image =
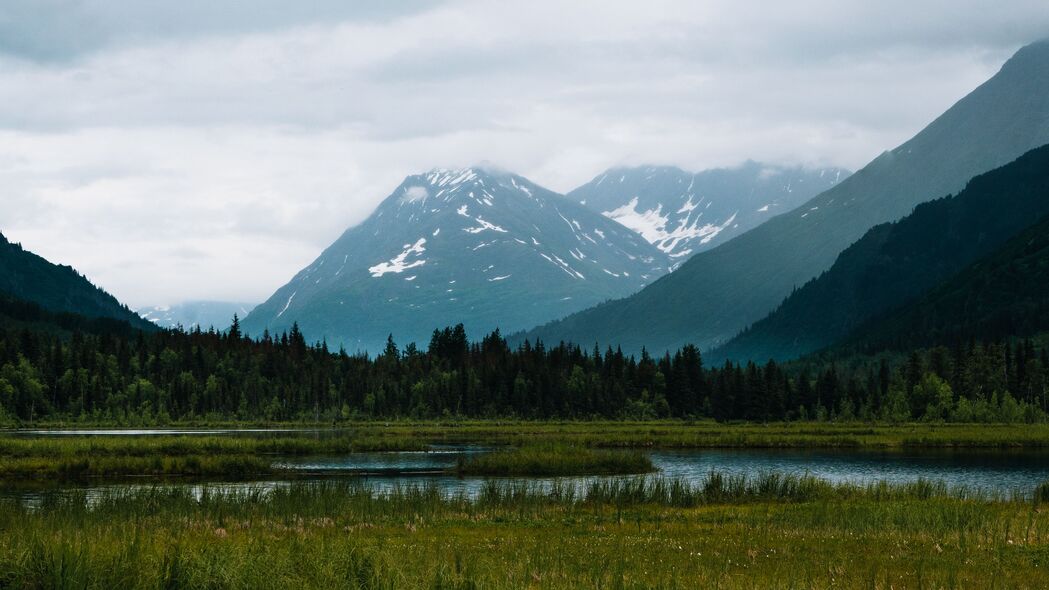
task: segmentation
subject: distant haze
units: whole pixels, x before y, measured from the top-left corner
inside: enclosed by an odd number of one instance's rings
[[[985,3],[974,0],[765,2],[661,0],[502,3],[479,1],[414,0],[361,8],[362,3],[195,0],[168,3],[115,0],[4,0],[0,13],[0,232],[55,262],[72,265],[132,307],[173,304],[187,300],[264,301],[350,226],[362,221],[409,173],[490,162],[556,191],[569,191],[615,165],[668,164],[694,171],[755,160],[771,164],[860,168],[879,153],[896,146],[987,78],[1021,45],[1049,35],[1049,13],[1043,0]]]

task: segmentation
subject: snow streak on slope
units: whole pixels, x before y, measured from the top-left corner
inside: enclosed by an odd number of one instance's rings
[[[720,225],[701,222],[701,213],[692,218],[696,207],[690,199],[678,210],[678,214],[684,213],[685,217],[679,217],[674,228],[667,230],[669,217],[662,214],[662,203],[653,210],[638,211],[638,198],[634,197],[626,204],[614,210],[601,212],[606,216],[635,231],[662,251],[675,258],[685,256],[692,252],[691,248],[677,248],[682,241],[688,242],[698,238],[700,244],[707,244],[735,222],[738,213],[734,213]]]
[[[761,224],[775,215],[788,211],[818,193],[837,184],[848,173],[838,169],[785,168],[748,162],[738,167],[691,173],[672,167],[615,168],[568,194],[571,198],[640,234],[646,240],[675,260],[675,266],[692,254],[712,247]]]
[[[669,271],[670,258],[636,234],[599,214],[516,175],[477,168],[434,171],[408,177],[364,222],[348,231],[245,320],[245,330],[258,335],[264,328],[275,334],[296,322],[311,341],[325,339],[330,345],[343,344],[350,351],[380,349],[391,332],[403,342],[426,342],[434,329],[463,322],[475,335],[496,328],[507,332],[525,329],[600,302],[632,293]]]
[[[421,254],[426,250],[425,246],[426,238],[420,238],[413,244],[405,244],[402,252],[390,260],[376,265],[369,268],[372,277],[378,278],[388,273],[400,273],[412,268],[424,265],[427,262],[423,259],[415,260],[411,262],[407,262],[407,258],[413,255]]]

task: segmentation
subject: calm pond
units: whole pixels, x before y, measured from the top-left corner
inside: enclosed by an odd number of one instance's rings
[[[921,479],[946,482],[949,486],[973,488],[1010,494],[1028,494],[1036,485],[1049,480],[1049,450],[891,450],[695,449],[650,451],[650,457],[659,471],[647,477],[677,478],[695,483],[702,482],[712,470],[732,474],[754,475],[771,472],[800,475],[805,474],[836,482],[866,483],[874,481],[909,482]],[[187,487],[198,491],[204,486],[225,489],[269,489],[297,481],[329,480],[333,477],[357,477],[381,490],[400,485],[436,485],[446,492],[471,494],[477,491],[486,478],[453,476],[441,472],[463,455],[487,451],[483,446],[435,446],[429,451],[365,453],[349,453],[337,456],[286,457],[274,459],[282,467],[303,472],[298,478],[237,482],[210,481],[206,484],[168,481],[161,485]],[[41,437],[74,436],[226,435],[299,432],[306,436],[326,436],[331,430],[260,430],[179,430],[9,431],[6,435]],[[44,492],[22,485],[0,483],[0,497],[34,497]],[[71,484],[50,490],[86,489],[90,491],[148,485],[140,483],[107,483],[103,484]],[[599,478],[561,478],[582,483]],[[538,482],[551,482],[551,478],[534,478]]]

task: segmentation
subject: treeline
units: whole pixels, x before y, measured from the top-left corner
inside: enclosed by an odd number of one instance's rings
[[[436,331],[425,351],[411,344],[402,350],[390,339],[385,351],[373,358],[329,350],[324,343],[309,345],[297,327],[282,335],[245,338],[236,322],[227,333],[197,330],[147,333],[123,330],[63,333],[0,326],[0,420],[9,423],[56,420],[125,424],[156,424],[195,420],[291,421],[302,420],[332,422],[362,418],[508,417],[527,418],[714,418],[720,420],[876,420],[1043,421],[1047,413],[1048,350],[1031,342],[970,344],[953,349],[938,348],[915,353],[904,362],[870,361],[819,365],[733,364],[707,368],[696,348],[689,345],[671,355],[630,357],[619,351],[525,343],[512,349],[497,331],[472,344],[461,326]]]

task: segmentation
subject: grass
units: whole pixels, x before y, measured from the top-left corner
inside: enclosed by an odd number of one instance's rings
[[[655,471],[655,467],[648,456],[636,450],[606,450],[556,444],[539,444],[467,456],[458,460],[455,470],[459,475],[511,476],[553,476],[641,474]]]
[[[97,457],[83,456],[50,458],[44,457],[18,458],[0,457],[0,479],[82,480],[91,477],[153,476],[190,476],[203,477],[220,476],[234,478],[243,478],[274,473],[270,460],[262,457],[241,455],[223,456],[196,455],[164,456],[159,455],[151,457],[134,456],[124,457],[102,456]]]
[[[337,428],[322,424],[314,425],[319,431],[334,432],[335,436],[317,436],[306,433],[269,434],[253,440],[250,436],[135,437],[140,440],[154,438],[193,440],[210,439],[207,444],[225,447],[249,444],[261,452],[340,452],[352,444],[353,450],[419,450],[433,443],[469,443],[499,445],[520,445],[541,442],[573,444],[596,447],[661,448],[895,448],[912,447],[945,448],[1049,448],[1049,424],[955,424],[931,423],[875,424],[856,422],[784,422],[764,424],[674,420],[640,421],[569,421],[447,420],[443,421],[378,421],[343,423]],[[5,452],[10,441],[26,440],[4,436],[0,430],[0,453]],[[312,425],[292,423],[267,425],[275,427],[307,427]],[[233,428],[256,426],[252,423],[223,425]],[[65,427],[61,424],[41,424],[40,427]]]
[[[81,479],[89,477],[156,476],[219,476],[243,478],[281,473],[273,464],[272,457],[335,455],[367,451],[425,450],[435,444],[478,444],[522,449],[478,457],[457,466],[462,474],[499,475],[543,475],[643,473],[652,469],[637,450],[703,448],[790,448],[899,449],[916,448],[1049,449],[1049,425],[973,425],[935,424],[875,425],[855,423],[819,423],[727,424],[667,420],[650,422],[508,422],[500,421],[359,423],[343,429],[313,432],[218,435],[94,436],[30,437],[0,434],[0,479]]]
[[[498,421],[482,421],[361,423],[352,425],[352,430],[362,436],[390,437],[395,440],[420,440],[430,443],[508,445],[523,445],[544,442],[610,448],[865,448],[873,449],[919,448],[1049,448],[1049,424],[940,424],[922,423],[891,425],[883,424],[806,422],[758,424],[723,424],[710,421],[690,421],[672,420],[641,422],[615,421],[566,421],[562,422]]]
[[[571,588],[590,587],[611,588],[1032,588],[1049,586],[1049,515],[1030,500],[1011,499],[925,482],[906,485],[837,485],[811,478],[767,474],[748,479],[715,473],[695,486],[680,481],[631,479],[546,487],[519,481],[487,482],[476,496],[444,495],[431,486],[408,486],[381,493],[359,483],[294,484],[271,491],[206,491],[198,497],[182,489],[158,488],[110,491],[94,497],[76,493],[50,495],[37,507],[11,501],[0,510],[0,587],[27,588]]]
[[[93,436],[30,437],[18,436],[0,436],[0,457],[63,457],[79,455],[102,456],[134,456],[138,457],[208,455],[309,455],[391,450],[422,450],[430,446],[422,440],[403,437],[385,436],[370,433],[362,434],[350,431],[333,431],[324,435],[254,433],[234,436],[224,435]]]
[[[0,479],[20,479],[76,480],[92,477],[153,476],[180,476],[245,478],[280,473],[273,465],[273,458],[280,456],[304,456],[392,450],[422,450],[430,446],[421,440],[356,434],[347,431],[319,437],[287,434],[273,435],[268,434],[228,436],[68,436],[48,438],[37,438],[14,436],[0,437]]]

